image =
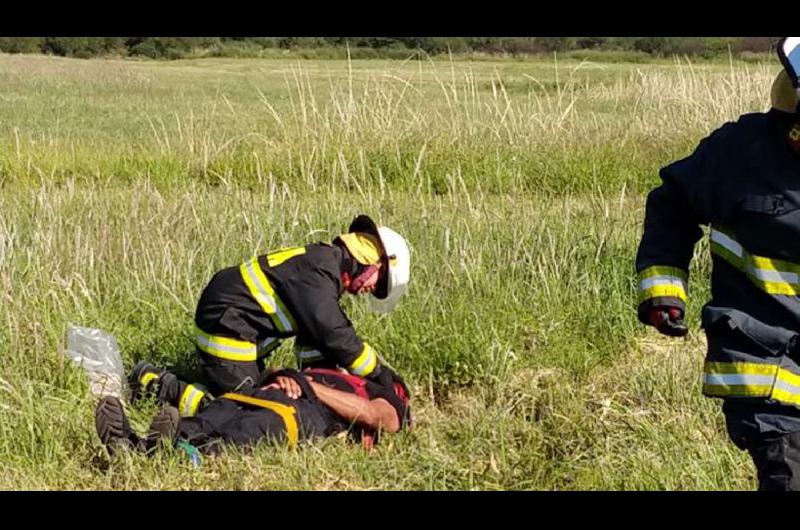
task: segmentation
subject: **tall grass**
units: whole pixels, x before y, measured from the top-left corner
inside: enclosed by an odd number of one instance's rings
[[[0,55],[0,191],[0,488],[71,488],[564,489],[706,489],[751,487],[754,479],[746,458],[727,443],[717,403],[700,398],[698,376],[704,350],[697,324],[698,308],[707,296],[708,255],[698,247],[690,310],[694,331],[687,341],[664,340],[635,323],[633,261],[643,214],[643,198],[662,164],[688,153],[700,137],[739,113],[766,108],[772,64],[606,64],[574,61],[490,62],[379,61],[317,62],[206,60],[165,64]],[[387,439],[372,458],[340,440],[321,441],[296,452],[264,445],[251,452],[234,450],[194,471],[175,456],[106,458],[94,433],[86,381],[61,355],[68,322],[105,329],[118,337],[127,364],[146,358],[193,373],[191,321],[198,294],[215,270],[274,247],[334,238],[358,212],[368,212],[408,237],[414,257],[412,288],[392,316],[368,314],[359,300],[345,300],[357,328],[410,381],[415,405],[415,429]],[[143,427],[154,404],[132,411],[137,427]],[[292,363],[288,344],[275,354],[275,364]]]

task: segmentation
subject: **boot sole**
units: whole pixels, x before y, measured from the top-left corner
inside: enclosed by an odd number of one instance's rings
[[[126,429],[126,418],[123,406],[117,397],[110,396],[106,396],[99,401],[95,411],[95,424],[97,433],[101,441],[112,454],[118,447],[131,447],[130,433],[129,429]]]

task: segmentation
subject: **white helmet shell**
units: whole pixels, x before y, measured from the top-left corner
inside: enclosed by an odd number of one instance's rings
[[[388,260],[387,283],[387,296],[381,300],[373,295],[369,297],[369,306],[374,312],[387,313],[393,310],[407,289],[410,278],[410,252],[407,242],[400,234],[385,226],[378,226],[378,233]]]

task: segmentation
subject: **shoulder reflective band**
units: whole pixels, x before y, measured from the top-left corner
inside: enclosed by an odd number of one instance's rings
[[[283,333],[292,333],[296,327],[292,318],[282,301],[277,296],[268,280],[259,265],[257,256],[251,259],[240,266],[240,271],[245,282],[252,296],[259,304],[264,312],[268,314],[273,321],[276,327]]]
[[[245,362],[250,361],[255,361],[257,358],[257,349],[256,344],[249,342],[221,336],[207,334],[199,328],[195,326],[195,332],[196,344],[201,351],[213,356],[228,360]]]
[[[800,295],[800,265],[786,261],[753,255],[749,253],[736,241],[734,237],[716,226],[710,231],[711,251],[742,272],[758,287],[769,294],[795,296]]]
[[[318,361],[325,359],[323,355],[319,350],[313,349],[303,349],[295,348],[295,356],[297,360],[298,364],[301,368],[306,364],[312,363]]]
[[[800,406],[800,376],[776,365],[768,364],[725,362],[707,362],[704,369],[703,388],[703,394],[714,397],[731,397],[772,399],[788,405]]]
[[[275,267],[281,264],[287,260],[299,255],[302,255],[306,253],[306,247],[295,247],[293,248],[289,248],[283,249],[267,254],[268,265],[271,267]]]
[[[240,394],[231,393],[227,393],[220,396],[223,398],[260,407],[271,410],[279,415],[283,419],[287,432],[287,437],[290,447],[295,447],[298,440],[298,428],[295,413],[295,408],[284,404],[273,401],[256,398]]]
[[[182,417],[191,417],[195,415],[200,402],[205,394],[204,391],[193,385],[189,384],[185,389],[182,394],[179,401],[179,412]]]
[[[368,344],[364,343],[364,348],[360,354],[352,364],[348,367],[348,371],[356,375],[363,377],[370,374],[374,369],[377,363],[377,357],[373,349]]]
[[[676,267],[668,266],[652,266],[646,268],[639,272],[638,276],[639,280],[639,302],[649,299],[659,297],[670,297],[677,298],[685,302],[687,298],[687,283],[688,275],[687,271]]]

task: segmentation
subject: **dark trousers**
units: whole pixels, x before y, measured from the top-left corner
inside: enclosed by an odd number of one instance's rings
[[[215,395],[254,386],[263,372],[263,360],[247,362],[234,361],[223,359],[206,354],[198,349],[197,353],[201,360],[202,369],[209,387]]]
[[[759,486],[759,491],[800,491],[800,431],[780,436],[766,437],[752,442],[748,445],[747,449],[752,458],[757,470]]]
[[[283,443],[287,442],[287,427],[283,417],[271,410],[222,398],[210,402],[193,417],[181,418],[178,437],[196,446],[205,453],[216,453],[225,444],[248,446],[263,440]],[[348,428],[345,423],[317,400],[304,396],[296,400],[287,397],[281,390],[250,388],[244,390],[239,394],[276,402],[293,407],[300,440],[328,436]]]

